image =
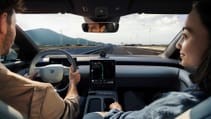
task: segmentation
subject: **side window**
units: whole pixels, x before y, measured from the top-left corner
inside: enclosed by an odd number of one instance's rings
[[[14,62],[19,60],[18,57],[19,47],[16,47],[18,46],[14,44],[7,55],[3,56],[0,57],[0,61],[3,63],[9,63]]]

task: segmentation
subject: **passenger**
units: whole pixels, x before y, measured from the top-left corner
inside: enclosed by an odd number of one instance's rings
[[[190,87],[186,90],[182,92],[169,92],[162,95],[162,97],[140,110],[124,112],[121,107],[119,103],[115,102],[110,105],[110,112],[97,112],[89,113],[82,118],[87,119],[103,119],[101,118],[110,119],[170,119],[174,118],[185,111],[192,107],[196,105],[211,95],[211,14],[210,10],[211,6],[211,0],[205,0],[194,3],[191,11],[189,14],[184,27],[181,38],[178,42],[176,46],[180,50],[180,54],[181,60],[180,64],[185,67],[193,70],[191,80],[193,81],[194,85]]]
[[[76,85],[80,82],[80,76],[79,71],[73,72],[70,69],[69,76],[69,81],[71,82],[65,98],[63,99],[59,96],[52,85],[48,83],[44,83],[33,81],[18,74],[12,72],[8,69],[0,62],[0,99],[6,103],[10,105],[16,109],[27,119],[72,119],[76,117],[79,112],[79,98]],[[14,41],[16,33],[16,12],[19,12],[23,10],[23,4],[22,0],[0,0],[0,56],[7,54]]]

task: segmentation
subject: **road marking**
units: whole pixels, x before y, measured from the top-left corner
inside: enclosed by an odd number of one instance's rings
[[[126,52],[130,55],[132,55],[134,54],[129,51]]]

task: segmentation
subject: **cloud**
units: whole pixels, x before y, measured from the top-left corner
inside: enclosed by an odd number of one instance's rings
[[[133,14],[124,16],[120,18],[119,27],[119,31],[116,33],[111,33],[113,34],[107,33],[102,34],[90,33],[84,33],[82,30],[81,25],[84,21],[83,17],[75,15],[69,14],[47,14],[43,15],[37,14],[39,15],[32,14],[34,15],[26,14],[18,14],[17,17],[17,24],[21,26],[24,30],[27,30],[39,28],[47,28],[67,36],[84,38],[95,41],[100,42],[119,44],[122,43],[127,43],[150,44],[168,44],[179,31],[183,26],[186,15],[173,15],[141,14]]]

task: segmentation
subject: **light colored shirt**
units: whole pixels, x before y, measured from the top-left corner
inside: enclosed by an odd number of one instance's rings
[[[8,70],[4,65],[0,63],[0,99],[6,103],[10,105],[16,109],[27,119],[72,119],[78,115],[79,111],[79,97],[67,97],[64,99],[60,97],[54,89],[52,85],[48,83],[44,83],[33,81],[22,76],[14,73]]]
[[[189,88],[182,92],[173,92],[163,93],[163,95],[158,99],[153,102],[149,105],[144,107],[143,109],[135,111],[128,111],[126,112],[115,109],[110,110],[107,114],[106,114],[104,119],[175,119],[175,117],[184,112],[190,108],[196,105],[208,97],[209,96],[202,91],[201,91],[197,85],[193,85],[189,87]]]

